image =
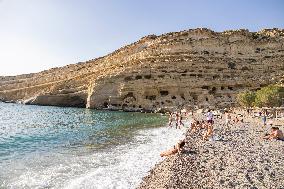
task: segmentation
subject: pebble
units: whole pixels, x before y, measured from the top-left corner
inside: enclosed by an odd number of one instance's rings
[[[284,141],[268,141],[260,139],[268,128],[264,128],[257,126],[254,120],[247,120],[249,124],[236,124],[230,128],[230,131],[226,131],[222,127],[223,122],[220,120],[215,123],[214,135],[224,137],[219,141],[205,141],[201,140],[202,132],[197,132],[196,136],[187,132],[186,135],[187,144],[185,150],[189,152],[179,155],[173,155],[166,158],[155,166],[143,180],[137,189],[164,189],[175,188],[179,189],[198,188],[222,189],[231,188],[251,188],[264,189],[269,188],[273,189],[284,188]]]

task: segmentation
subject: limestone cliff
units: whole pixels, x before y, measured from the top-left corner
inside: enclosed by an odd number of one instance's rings
[[[261,87],[280,80],[284,73],[284,29],[267,29],[256,32],[251,32],[244,30],[217,32],[202,28],[164,34],[159,36],[151,35],[145,37],[106,56],[80,63],[52,69],[37,73],[5,77],[0,77],[0,100],[5,101],[20,102],[28,104],[87,107],[92,108],[103,108],[110,107],[114,109],[135,110],[154,110],[165,107],[186,106],[214,106],[223,107],[235,104],[235,97],[238,92],[245,89],[257,90]]]

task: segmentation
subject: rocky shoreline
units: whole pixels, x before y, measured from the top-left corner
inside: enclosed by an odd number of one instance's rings
[[[284,141],[268,141],[260,138],[270,129],[267,127],[265,128],[256,121],[258,120],[248,119],[243,123],[237,123],[228,130],[223,129],[222,124],[222,120],[217,120],[214,129],[214,134],[220,140],[210,141],[202,141],[201,136],[202,131],[193,135],[187,131],[186,136],[187,143],[185,150],[182,154],[178,154],[168,157],[156,165],[143,180],[138,189],[177,188],[246,188],[255,189],[268,188],[279,189],[284,188],[284,181],[283,177],[284,173]]]

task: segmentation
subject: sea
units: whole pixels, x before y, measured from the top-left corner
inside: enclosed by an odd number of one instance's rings
[[[106,111],[78,108],[24,105],[8,103],[0,103],[0,189],[7,189],[93,189],[120,189],[136,188],[142,180],[142,179],[155,164],[163,160],[159,155],[161,151],[163,151],[173,146],[182,137],[184,131],[177,129],[166,127],[167,117],[159,114],[121,112],[117,111]]]

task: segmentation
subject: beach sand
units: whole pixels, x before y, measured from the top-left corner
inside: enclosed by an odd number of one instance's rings
[[[284,188],[284,165],[284,141],[275,140],[269,141],[261,139],[264,134],[269,131],[269,127],[262,127],[256,119],[245,119],[244,123],[233,124],[228,131],[222,127],[223,121],[217,119],[214,128],[214,136],[222,139],[217,141],[201,141],[202,131],[193,135],[187,132],[186,137],[187,142],[185,152],[168,157],[154,167],[143,180],[138,189],[151,188],[202,188],[241,188],[260,189],[264,188],[279,189]],[[283,127],[279,127],[283,132]]]

